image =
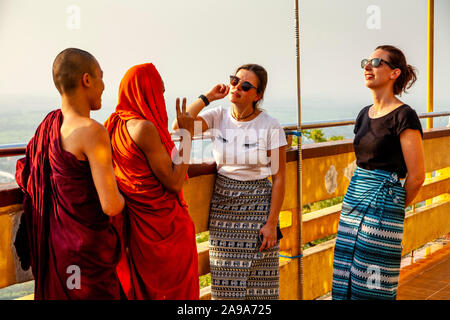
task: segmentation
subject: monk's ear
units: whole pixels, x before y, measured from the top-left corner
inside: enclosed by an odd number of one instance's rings
[[[90,87],[92,81],[90,76],[89,73],[85,73],[82,75],[81,82],[82,86],[85,87]]]

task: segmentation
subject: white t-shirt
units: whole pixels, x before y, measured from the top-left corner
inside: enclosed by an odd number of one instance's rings
[[[271,163],[270,159],[267,155],[267,151],[271,150],[287,145],[285,134],[277,119],[273,118],[263,111],[255,118],[249,121],[238,121],[233,118],[231,114],[231,108],[224,109],[222,106],[203,111],[199,115],[207,124],[212,137],[213,145],[213,156],[217,165],[218,173],[223,175],[229,178],[242,181],[264,179],[278,171],[278,162],[276,158]],[[278,152],[273,152],[272,156],[278,156]]]

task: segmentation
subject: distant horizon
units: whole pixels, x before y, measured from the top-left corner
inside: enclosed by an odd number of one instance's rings
[[[0,145],[27,142],[34,132],[38,125],[43,119],[48,112],[59,108],[59,97],[47,97],[47,101],[36,104],[36,97],[25,97],[21,96],[19,101],[13,100],[15,102],[6,109],[5,100],[0,97],[0,109],[6,117],[0,118]],[[330,106],[329,102],[325,103],[318,101],[302,101],[302,124],[310,122],[342,120],[355,119],[359,111],[365,106],[371,104],[371,100],[368,96],[366,103],[360,103],[340,101],[334,101],[334,105]],[[297,109],[296,100],[290,100],[286,99],[282,100],[267,99],[262,106],[262,108],[277,119],[283,125],[293,125],[297,124]],[[91,117],[102,124],[115,109],[115,99],[111,99],[103,98],[102,109],[91,112]],[[346,138],[351,138],[353,131],[346,127],[333,127],[323,129],[327,136],[334,135],[345,135]],[[169,98],[166,97],[166,106],[168,110],[169,130],[172,122],[175,118],[175,109],[170,107],[172,101],[175,105],[175,97]],[[225,98],[221,100],[213,102],[208,108],[213,108],[219,106],[229,107],[229,100]],[[449,117],[441,117],[434,120],[435,126],[447,126]],[[410,105],[418,114],[426,112],[426,106],[419,108],[409,101],[403,101]],[[450,107],[442,106],[442,108],[434,108],[436,112],[450,111]],[[422,120],[424,127],[426,123]]]
[[[148,62],[154,63],[165,82],[170,106],[172,97],[183,96],[193,99],[219,82],[226,82],[228,76],[241,64],[251,62],[263,65],[268,71],[269,81],[266,93],[267,100],[296,99],[297,94],[294,1],[280,1],[275,4],[270,0],[228,0],[225,6],[218,0],[197,0],[193,2],[174,0],[169,2],[136,0],[57,1],[2,0],[0,15],[0,46],[12,50],[3,50],[0,65],[3,76],[0,80],[0,95],[17,94],[38,95],[54,97],[56,93],[51,76],[51,66],[56,55],[66,47],[79,47],[92,53],[98,60],[103,70],[106,87],[104,94],[105,99],[115,99],[120,81],[126,71],[133,65]],[[330,101],[365,103],[372,97],[365,87],[359,62],[370,54],[377,45],[388,43],[396,45],[403,50],[409,63],[418,69],[418,80],[405,100],[413,101],[419,111],[426,105],[426,74],[427,2],[420,0],[348,0],[344,1],[326,0],[300,1],[299,14],[301,93],[305,103],[323,98]],[[434,96],[435,106],[450,105],[450,98],[448,90],[450,65],[450,0],[435,0],[435,45]],[[408,15],[399,14],[406,6]]]
[[[68,47],[78,47],[91,52],[98,60],[104,72],[105,87],[102,110],[92,113],[92,117],[101,123],[115,110],[119,84],[126,71],[134,65],[149,62],[154,63],[165,83],[169,123],[175,118],[175,97],[186,97],[189,103],[218,83],[227,83],[228,77],[239,65],[250,62],[260,64],[267,69],[269,78],[263,108],[283,124],[295,124],[298,118],[297,109],[296,43],[294,1],[250,0],[228,0],[225,5],[220,0],[173,1],[119,0],[36,1],[30,0],[1,0],[0,21],[0,46],[4,48],[0,62],[0,111],[7,112],[9,119],[0,119],[0,135],[7,141],[29,137],[43,117],[43,110],[59,108],[59,96],[54,86],[51,74],[53,60],[59,52]],[[344,0],[300,1],[299,11],[301,110],[302,122],[355,118],[360,109],[372,102],[371,92],[365,86],[360,60],[369,56],[376,46],[387,43],[396,45],[405,53],[408,63],[417,68],[418,79],[409,92],[399,98],[420,113],[426,112],[427,96],[427,2],[420,0]],[[449,81],[450,63],[450,0],[435,0],[435,27],[434,111],[450,111]],[[212,103],[210,107],[230,104],[226,98]],[[409,14],[400,14],[406,6]],[[3,132],[12,128],[17,132]]]

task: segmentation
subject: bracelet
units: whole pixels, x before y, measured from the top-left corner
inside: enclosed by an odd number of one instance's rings
[[[202,95],[199,96],[200,99],[202,99],[205,105],[205,107],[209,105],[210,103],[206,96],[202,94]]]

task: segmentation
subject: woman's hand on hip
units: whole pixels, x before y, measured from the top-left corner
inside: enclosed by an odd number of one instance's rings
[[[277,241],[277,225],[275,224],[271,224],[267,223],[260,229],[259,234],[260,240],[262,237],[262,244],[259,250],[260,253],[263,250],[269,249],[276,245]]]

